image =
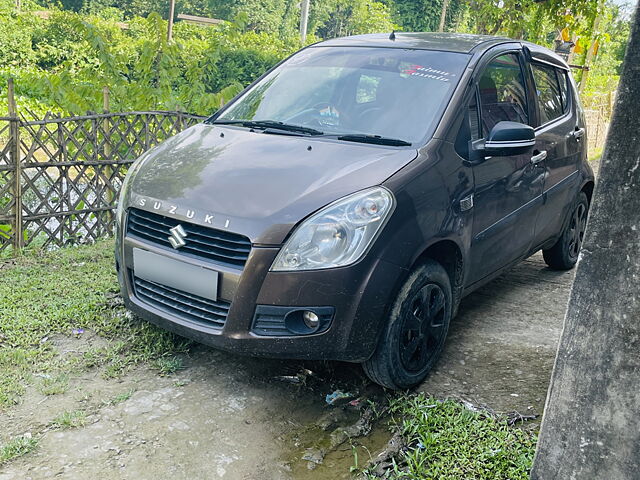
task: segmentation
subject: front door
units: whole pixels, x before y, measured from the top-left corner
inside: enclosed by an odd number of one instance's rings
[[[520,155],[487,157],[472,166],[475,182],[473,228],[472,228],[470,281],[475,283],[499,269],[525,256],[531,247],[534,234],[537,212],[540,204],[544,178],[544,171],[530,152]],[[530,125],[530,110],[520,54],[512,51],[493,58],[484,68],[477,85],[477,96],[479,107],[479,137],[486,139],[492,128],[500,121],[512,121]]]

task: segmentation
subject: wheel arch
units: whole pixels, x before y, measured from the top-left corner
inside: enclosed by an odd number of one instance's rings
[[[461,298],[464,284],[465,270],[465,260],[462,249],[459,244],[450,239],[441,239],[434,242],[424,249],[415,259],[409,271],[411,271],[418,265],[427,259],[431,259],[441,264],[449,276],[451,283],[453,298],[453,317],[457,313],[457,309]]]
[[[582,186],[581,191],[585,193],[587,197],[589,205],[591,205],[595,186],[595,182],[593,180],[589,180]]]

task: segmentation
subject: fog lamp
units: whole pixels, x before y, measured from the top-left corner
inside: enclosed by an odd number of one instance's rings
[[[317,314],[311,311],[304,311],[303,316],[303,320],[306,326],[311,329],[316,329],[319,325],[319,318]]]

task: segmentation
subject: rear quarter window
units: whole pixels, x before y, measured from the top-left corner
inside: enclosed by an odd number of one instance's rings
[[[569,96],[570,94],[568,74],[562,70],[557,70],[557,74],[559,82],[562,99],[562,106],[565,113],[569,110]]]

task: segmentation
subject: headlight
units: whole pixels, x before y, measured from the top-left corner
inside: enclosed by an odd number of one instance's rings
[[[124,206],[126,193],[125,193],[128,183],[132,173],[128,172],[123,181],[119,194],[117,202],[116,215],[115,219],[117,224],[122,224],[122,217],[124,213]]]
[[[344,266],[354,263],[362,257],[375,238],[394,208],[394,196],[384,187],[374,187],[345,197],[327,206],[306,220],[297,228],[278,254],[271,268],[272,271],[293,271],[321,269]]]
[[[119,194],[118,198],[116,211],[116,215],[115,219],[117,224],[121,224],[124,213],[124,207],[128,197],[128,190],[131,180],[136,173],[137,172],[147,156],[148,155],[144,154],[131,164],[127,173],[122,183]]]

